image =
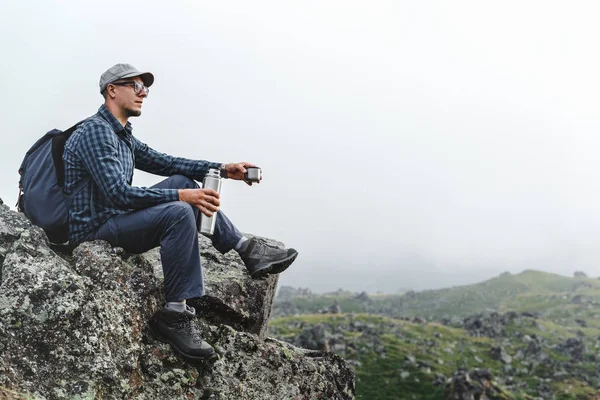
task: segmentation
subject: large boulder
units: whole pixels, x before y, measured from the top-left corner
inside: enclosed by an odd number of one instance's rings
[[[213,362],[193,363],[178,357],[169,346],[154,339],[147,328],[147,321],[164,302],[157,252],[131,255],[102,241],[83,243],[71,253],[60,254],[49,246],[43,232],[29,223],[23,216],[0,204],[0,394],[19,393],[27,398],[44,399],[193,399],[352,399],[354,395],[354,374],[342,359],[332,353],[306,350],[264,336],[278,277],[255,281],[249,278],[236,254],[220,255],[204,242],[202,256],[206,273],[207,294],[206,309],[200,309],[199,324],[206,340],[214,344],[220,358]]]

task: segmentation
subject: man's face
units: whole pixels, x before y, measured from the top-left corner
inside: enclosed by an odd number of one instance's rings
[[[144,86],[141,77],[134,77],[132,78],[126,78],[113,83],[116,95],[115,100],[122,110],[124,110],[129,117],[136,116],[140,116],[143,102],[148,93],[146,89],[136,93],[136,89],[141,87],[138,85]],[[139,83],[136,86],[134,82]]]

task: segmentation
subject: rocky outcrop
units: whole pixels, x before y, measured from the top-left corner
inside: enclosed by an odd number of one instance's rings
[[[215,362],[191,363],[175,355],[170,347],[154,339],[145,324],[164,301],[157,252],[132,255],[101,241],[82,244],[71,253],[61,254],[49,246],[42,231],[32,226],[23,216],[0,204],[0,387],[4,393],[21,393],[34,399],[262,399],[350,399],[354,397],[354,374],[340,357],[328,352],[305,350],[277,340],[264,337],[277,277],[254,281],[249,279],[236,253],[222,256],[204,242],[202,255],[206,276],[207,294],[200,312],[199,323],[205,338],[214,345],[219,357]]]

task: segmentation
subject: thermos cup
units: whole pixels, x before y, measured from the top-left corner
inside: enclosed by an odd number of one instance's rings
[[[261,174],[261,169],[258,167],[248,167],[246,169],[247,171],[244,175],[244,180],[247,182],[254,182],[258,183],[260,182]]]
[[[203,179],[203,189],[212,189],[220,194],[222,180],[218,169],[210,169]],[[206,236],[213,236],[216,220],[216,213],[213,213],[212,217],[209,217],[202,213],[201,214],[200,229],[200,233]]]

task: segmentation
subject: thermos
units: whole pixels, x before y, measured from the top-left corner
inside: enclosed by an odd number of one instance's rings
[[[203,180],[203,189],[212,189],[220,194],[222,180],[218,169],[209,169],[209,172],[205,176]],[[206,236],[213,236],[216,220],[216,213],[213,213],[212,217],[209,217],[202,213],[201,214],[200,229],[200,233]]]

